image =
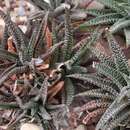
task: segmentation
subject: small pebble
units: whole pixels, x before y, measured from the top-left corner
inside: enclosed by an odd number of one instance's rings
[[[26,124],[22,124],[20,130],[42,130],[40,127],[34,124],[28,123],[24,123]]]
[[[74,130],[87,130],[87,129],[85,125],[80,125]]]

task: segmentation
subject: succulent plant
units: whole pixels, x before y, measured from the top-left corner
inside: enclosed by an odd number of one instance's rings
[[[97,125],[96,129],[99,130],[112,130],[116,128],[124,127],[124,128],[128,126],[129,124],[129,104],[130,106],[129,97],[129,68],[128,63],[120,47],[113,37],[110,33],[107,33],[107,36],[109,44],[111,49],[112,55],[112,57],[107,56],[96,49],[94,48],[91,49],[94,54],[98,57],[100,61],[99,63],[95,63],[95,67],[98,73],[94,74],[77,74],[69,75],[69,77],[74,78],[85,81],[87,81],[97,86],[99,88],[87,90],[88,91],[77,94],[76,97],[78,96],[82,96],[91,97],[92,99],[91,101],[80,107],[75,110],[76,111],[80,113],[86,111],[88,111],[87,115],[82,119],[83,123],[86,124],[92,123],[93,121],[97,121]]]
[[[107,7],[102,10],[94,9],[90,9],[86,10],[87,14],[89,14],[95,17],[91,19],[84,23],[80,25],[80,28],[89,27],[87,26],[104,25],[109,25],[107,26],[111,25],[109,30],[110,30],[111,33],[114,34],[118,32],[119,32],[123,31],[125,35],[127,45],[129,45],[129,25],[130,27],[129,12],[130,6],[128,1],[126,0],[127,1],[122,0],[118,1],[120,0],[96,0]]]
[[[0,10],[0,16],[4,19],[5,23],[5,29],[3,41],[1,47],[0,57],[10,61],[13,65],[7,68],[0,76],[0,86],[2,86],[6,81],[10,81],[9,78],[16,74],[15,84],[13,81],[13,89],[21,87],[26,91],[22,93],[12,92],[11,90],[9,97],[12,96],[12,101],[6,101],[4,102],[0,100],[0,107],[2,110],[9,109],[14,110],[15,114],[13,118],[9,122],[7,125],[8,127],[14,126],[19,122],[25,120],[26,123],[32,119],[32,118],[45,129],[59,129],[62,127],[68,127],[68,115],[69,107],[73,100],[74,92],[74,85],[72,80],[67,76],[75,73],[86,73],[87,69],[81,65],[82,61],[81,57],[89,53],[89,47],[94,45],[100,36],[102,32],[98,34],[98,29],[91,35],[89,39],[84,39],[84,42],[78,46],[78,51],[75,52],[73,48],[75,48],[76,43],[74,41],[73,31],[71,26],[70,9],[65,8],[65,14],[64,35],[62,36],[56,32],[57,25],[54,19],[52,23],[52,27],[50,32],[52,40],[52,44],[48,45],[48,41],[46,41],[46,35],[48,22],[49,12],[46,12],[42,20],[35,19],[31,21],[33,33],[28,35],[28,30],[25,34],[21,30],[11,19],[9,15]],[[13,39],[14,52],[9,52],[7,45],[7,40],[11,35]],[[46,70],[39,71],[38,67],[48,64]],[[36,50],[39,50],[46,49],[42,53]],[[43,48],[41,48],[41,44],[45,44]],[[6,96],[4,94],[4,99]],[[58,100],[56,99],[58,96]]]

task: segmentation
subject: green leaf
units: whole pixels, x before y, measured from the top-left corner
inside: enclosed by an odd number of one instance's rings
[[[96,29],[91,36],[89,40],[89,43],[87,39],[87,41],[88,43],[84,42],[84,43],[80,45],[80,47],[76,53],[75,52],[74,56],[70,57],[72,58],[65,63],[69,66],[70,69],[72,65],[80,60],[81,57],[88,51],[89,51],[89,48],[95,44],[101,35],[102,34],[102,30],[101,29],[99,34],[99,27],[97,28]]]
[[[92,48],[91,50],[94,55],[95,53],[95,56],[101,61],[99,62],[107,65],[115,69],[116,67],[116,66],[113,59],[111,58],[113,57],[108,56],[101,52],[97,49],[96,48]]]
[[[4,60],[6,59],[7,60],[15,62],[18,60],[18,55],[13,53],[9,52],[8,51],[1,48],[0,49],[0,58]]]
[[[112,9],[121,14],[124,16],[128,15],[127,14],[127,13],[124,9],[124,8],[119,5],[120,3],[114,0],[97,0],[97,1],[110,8],[111,9]]]
[[[104,90],[110,93],[115,96],[118,95],[118,90],[117,92],[118,89],[116,85],[110,80],[108,80],[104,78],[104,79],[96,75],[88,74],[71,74],[73,75],[69,75],[68,77],[72,77],[72,78],[81,80],[86,81],[93,84],[97,86],[103,90]]]
[[[39,109],[40,109],[40,113],[44,121],[45,120],[51,120],[51,116],[50,115],[47,111],[43,106],[40,106]]]
[[[108,14],[113,13],[112,10],[108,9],[101,10],[95,9],[88,9],[84,11],[87,12],[85,13],[95,16],[102,16]]]
[[[107,24],[112,24],[119,20],[121,17],[122,16],[118,13],[111,13],[109,14],[101,15],[96,17],[96,18],[91,19],[88,21],[80,25],[79,24],[79,29],[82,28],[83,28],[90,26],[98,25],[102,24],[100,25]]]
[[[73,85],[72,81],[68,78],[66,78],[65,81],[65,104],[70,105],[72,103],[75,91],[74,85]]]
[[[88,97],[95,98],[107,99],[114,100],[115,98],[116,97],[112,95],[106,92],[105,92],[101,89],[91,89],[93,90],[89,90],[85,92],[80,93],[76,95],[75,96],[75,97],[84,96]]]
[[[118,21],[116,22],[118,23],[116,23],[112,26],[111,27],[109,30],[111,33],[115,33],[121,30],[130,26],[130,19],[126,20],[128,19],[122,19]]]
[[[9,36],[8,31],[8,27],[5,25],[3,36],[1,45],[0,45],[2,49],[6,49],[7,43]]]
[[[65,44],[63,46],[63,51],[62,49],[63,58],[62,56],[63,59],[62,60],[63,62],[70,59],[72,53],[73,41],[74,43],[73,38],[73,34],[71,24],[70,13],[70,9],[69,11],[66,7],[65,12],[65,35],[64,40]]]
[[[77,66],[79,65],[75,66],[77,65],[73,66],[71,70],[70,69],[68,73],[70,74],[79,73],[81,74],[86,73],[89,71],[85,68],[87,67]]]
[[[9,109],[15,109],[20,107],[16,104],[12,103],[0,103],[0,110]]]
[[[8,29],[10,35],[11,34],[13,37],[13,41],[14,39],[15,46],[18,52],[22,49],[24,49],[20,47],[22,46],[20,45],[25,46],[25,39],[26,39],[24,34],[21,30],[16,24],[15,26],[15,22],[14,24],[9,15],[10,14],[5,14],[0,8],[0,15],[3,19]]]
[[[116,64],[117,70],[121,72],[122,73],[127,74],[125,75],[129,75],[129,71],[128,62],[119,45],[114,38],[109,32],[107,35],[107,38],[111,49],[115,64]]]
[[[117,102],[118,96],[114,101],[109,107],[101,118],[96,127],[96,130],[103,130],[107,128],[108,128],[110,121],[110,120],[114,118],[127,107],[129,106],[130,108],[130,102],[125,102],[118,104]]]
[[[124,86],[127,85],[127,84],[121,73],[115,69],[114,69],[110,67],[105,64],[97,64],[99,63],[95,64],[95,67],[99,73],[100,73],[111,79],[120,89]]]

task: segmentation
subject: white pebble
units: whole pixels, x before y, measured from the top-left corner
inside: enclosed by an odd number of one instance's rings
[[[40,127],[34,124],[28,123],[24,123],[26,124],[22,124],[20,130],[42,130]]]

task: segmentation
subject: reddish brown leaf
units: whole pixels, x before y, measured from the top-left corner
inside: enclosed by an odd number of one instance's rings
[[[50,31],[47,25],[46,30],[45,38],[46,40],[47,46],[49,49],[52,45],[52,36]]]
[[[99,116],[101,116],[106,110],[106,108],[100,108],[98,109],[97,109],[87,114],[88,115],[84,117],[82,121],[83,124],[91,124],[97,119],[95,118],[99,118]]]
[[[49,87],[48,96],[49,96],[48,100],[50,101],[53,97],[57,95],[57,93],[59,93],[62,89],[64,85],[64,81],[62,81],[58,82],[54,87],[53,85],[50,89]]]
[[[16,50],[13,44],[13,38],[11,37],[8,38],[8,44],[7,42],[8,47],[8,51],[14,53],[16,52]]]
[[[36,68],[40,71],[45,70],[49,68],[49,64],[43,64],[39,66]]]

